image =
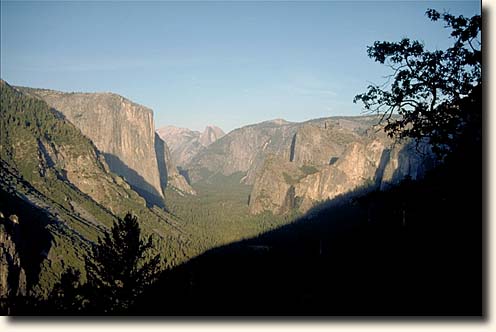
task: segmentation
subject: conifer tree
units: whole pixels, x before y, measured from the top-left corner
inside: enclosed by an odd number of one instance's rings
[[[83,309],[84,298],[81,292],[80,278],[81,274],[79,270],[71,268],[67,268],[63,273],[59,282],[55,284],[50,294],[48,304],[49,308],[44,308],[54,313],[61,314],[76,313]]]
[[[110,232],[106,232],[103,238],[99,238],[98,245],[94,246],[91,254],[85,261],[87,276],[87,288],[90,295],[90,308],[100,313],[119,312],[124,312],[129,309],[139,295],[156,280],[160,271],[160,265],[161,259],[159,254],[155,255],[151,253],[153,246],[151,235],[145,241],[140,238],[141,232],[137,218],[128,213],[123,220],[119,219],[112,227]]]

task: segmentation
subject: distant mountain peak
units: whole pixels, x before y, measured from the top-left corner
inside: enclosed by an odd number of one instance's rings
[[[280,125],[284,125],[292,123],[282,118],[277,118],[275,119],[264,121],[262,123],[269,124]]]
[[[207,125],[205,128],[204,132],[208,130],[213,130],[217,132],[219,132],[225,134],[223,130],[219,127],[215,125]]]
[[[156,132],[167,144],[169,146],[174,163],[179,166],[183,166],[189,162],[196,154],[217,140],[225,135],[224,131],[220,128],[214,125],[207,125],[203,132],[195,131],[185,128],[168,125],[157,129]]]
[[[211,144],[220,138],[225,135],[224,131],[220,128],[216,126],[212,125],[207,125],[205,129],[201,135],[200,134],[199,142],[205,147]]]
[[[200,136],[198,135],[202,134],[199,131],[195,131],[187,128],[179,127],[171,125],[167,125],[156,129],[156,132],[164,139],[169,135],[187,134]]]
[[[273,123],[281,125],[285,124],[289,124],[291,122],[284,120],[286,119],[280,118],[275,118],[277,119],[270,120],[270,122],[274,122]]]

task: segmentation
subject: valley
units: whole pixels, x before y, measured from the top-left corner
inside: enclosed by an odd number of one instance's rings
[[[15,316],[10,323],[44,323],[46,316],[83,316],[122,319],[130,330],[127,317],[148,316],[154,321],[180,320],[192,317],[238,318],[343,319],[452,319],[486,324],[489,305],[487,214],[487,122],[489,110],[482,79],[483,8],[479,1],[424,2],[420,1],[375,2],[361,1],[249,1],[49,2],[0,1],[1,40],[0,115],[0,315]]]
[[[202,252],[209,249],[255,236],[292,222],[300,213],[296,210],[282,216],[276,216],[268,212],[258,215],[249,214],[248,199],[253,186],[240,183],[244,173],[235,173],[229,176],[214,174],[197,183],[193,187],[197,193],[196,195],[182,196],[172,189],[166,190],[165,194],[168,210],[179,219],[184,228],[195,234],[195,240]]]
[[[377,116],[337,117],[314,119],[299,123],[277,119],[241,127],[227,133],[214,126],[208,126],[203,133],[174,127],[154,128],[153,111],[115,94],[64,93],[55,91],[11,86],[2,80],[1,165],[0,235],[3,240],[0,276],[4,287],[2,307],[13,308],[20,305],[41,310],[37,303],[50,301],[61,277],[71,269],[82,271],[80,283],[86,282],[86,260],[105,234],[128,212],[137,217],[144,236],[152,236],[154,252],[161,254],[161,278],[139,301],[134,312],[162,314],[310,314],[363,313],[373,305],[367,302],[358,307],[349,301],[346,294],[361,291],[373,296],[379,296],[370,289],[336,289],[333,283],[343,283],[348,275],[335,272],[342,269],[362,273],[364,267],[375,268],[360,256],[365,247],[375,248],[368,254],[383,256],[379,262],[386,274],[388,261],[399,259],[397,255],[413,256],[414,239],[425,239],[429,249],[435,247],[432,237],[442,236],[445,225],[424,224],[441,217],[418,211],[417,207],[443,199],[439,213],[450,210],[450,203],[459,204],[460,188],[450,188],[449,179],[435,179],[440,167],[429,145],[408,140],[393,140],[384,133]],[[394,297],[386,297],[376,312],[409,312],[416,309],[408,306],[390,307]],[[453,236],[458,238],[463,232],[461,225],[464,214],[453,209],[450,213]],[[160,302],[156,295],[169,293],[174,304],[158,308],[151,304]],[[236,307],[224,306],[231,301],[237,301],[228,290],[243,287],[242,298]],[[422,228],[404,233],[406,217]],[[412,269],[419,262],[412,262],[412,267],[401,265],[401,273],[419,277]],[[206,298],[219,297],[218,307],[207,309]],[[429,250],[422,251],[424,263],[432,269],[437,269],[428,256]],[[387,245],[399,245],[399,240],[405,243],[397,253],[388,252]],[[374,279],[384,287],[395,284],[394,279]],[[335,299],[324,309],[318,306],[332,293]],[[262,294],[272,294],[272,300],[257,304]],[[349,265],[350,259],[361,263],[358,269]],[[366,233],[372,234],[383,244],[377,245]],[[293,270],[293,259],[303,269]],[[286,290],[292,286],[297,301]],[[464,183],[462,187],[472,191],[472,184]],[[265,271],[268,279],[260,278],[259,271]],[[470,244],[478,232],[471,230]],[[421,198],[411,196],[412,191],[420,193]],[[433,233],[427,235],[421,231],[424,227]],[[210,287],[217,287],[219,293],[211,293]],[[448,174],[457,168],[449,165]]]
[[[401,148],[392,148],[394,142],[372,128],[379,120],[375,117],[342,117],[319,119],[298,123],[276,120],[246,126],[226,133],[214,126],[207,127],[204,133],[170,127],[155,129],[152,110],[112,93],[64,93],[56,91],[12,86],[2,81],[2,181],[2,190],[45,212],[47,228],[54,239],[46,259],[41,261],[40,282],[28,284],[28,289],[44,297],[61,272],[69,266],[81,269],[87,249],[111,226],[114,220],[129,212],[139,217],[145,234],[155,234],[158,248],[165,258],[164,266],[173,267],[212,248],[256,236],[290,223],[315,205],[363,186],[369,186],[371,191],[384,185],[388,181],[398,182],[406,176],[421,177],[427,167],[413,152],[397,156]],[[5,209],[11,204],[4,202],[1,207]]]

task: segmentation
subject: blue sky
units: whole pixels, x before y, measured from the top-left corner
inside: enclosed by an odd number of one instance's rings
[[[430,22],[424,15],[426,8],[449,10],[452,14],[470,16],[480,12],[480,1],[450,1],[243,2],[37,2],[1,1],[1,77],[12,84],[68,91],[109,91],[117,93],[154,110],[156,127],[174,125],[200,130],[209,124],[216,124],[226,131],[245,125],[275,118],[283,118],[290,121],[302,121],[312,118],[339,115],[360,115],[362,106],[351,103],[355,94],[365,91],[368,82],[381,83],[388,70],[367,57],[365,48],[376,40],[397,40],[403,37],[422,40],[428,48],[443,48],[450,44],[449,34],[441,22]]]

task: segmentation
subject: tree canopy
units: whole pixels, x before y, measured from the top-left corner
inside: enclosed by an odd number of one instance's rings
[[[367,48],[368,56],[377,62],[389,66],[392,71],[388,81],[381,85],[370,84],[366,92],[355,96],[354,102],[361,101],[366,111],[382,114],[381,122],[385,122],[385,130],[390,137],[413,138],[420,142],[428,141],[438,155],[442,157],[455,148],[468,123],[476,118],[480,119],[479,115],[473,113],[481,110],[461,107],[466,104],[465,99],[481,93],[481,68],[482,58],[480,37],[481,31],[481,15],[476,15],[470,18],[443,13],[428,8],[426,15],[432,21],[444,20],[446,28],[451,29],[451,36],[454,40],[453,45],[445,50],[427,51],[421,42],[405,38],[398,42],[377,41]]]
[[[107,312],[117,312],[127,310],[141,293],[156,280],[160,272],[160,255],[151,255],[150,251],[154,247],[151,235],[145,241],[140,238],[140,228],[137,218],[131,214],[127,214],[124,219],[120,219],[114,224],[110,231],[105,233],[104,238],[99,238],[98,245],[93,248],[92,253],[85,261],[89,289],[93,291],[92,298],[93,305]]]

